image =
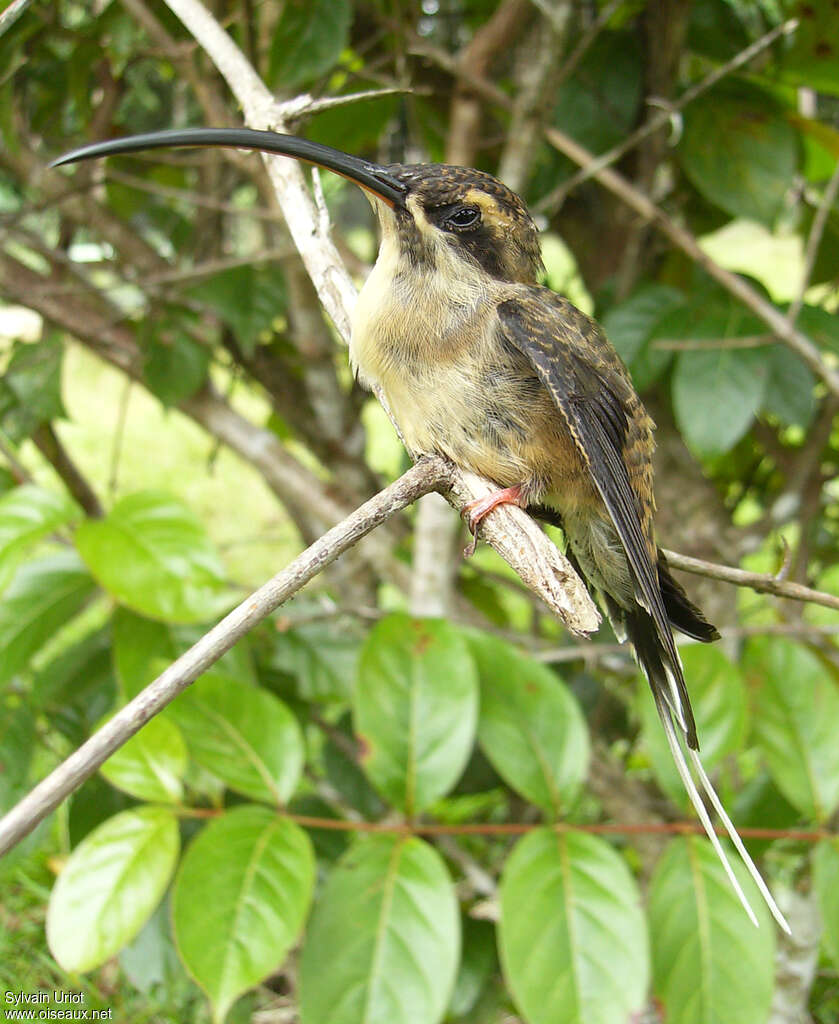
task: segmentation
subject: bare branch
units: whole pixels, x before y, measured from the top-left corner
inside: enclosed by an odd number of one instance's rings
[[[35,445],[59,475],[70,493],[89,516],[96,518],[103,516],[102,507],[94,490],[73,461],[50,423],[43,423],[37,429],[32,438]]]
[[[442,459],[420,461],[396,481],[361,506],[321,537],[288,566],[241,603],[41,782],[0,821],[0,855],[8,851],[100,767],[107,758],[214,663],[240,639],[360,539],[421,495],[445,484],[450,469]]]
[[[757,573],[706,561],[667,550],[663,551],[671,568],[675,568],[698,575],[721,580],[739,586],[750,588],[757,592],[804,602],[812,603],[839,610],[839,596],[826,593],[792,582],[781,580],[770,574]]]

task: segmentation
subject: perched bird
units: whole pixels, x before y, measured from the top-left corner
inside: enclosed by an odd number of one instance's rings
[[[380,386],[412,456],[436,452],[498,484],[499,490],[467,507],[471,530],[500,503],[514,503],[561,524],[573,562],[602,603],[620,640],[629,640],[649,683],[674,760],[697,814],[750,918],[757,922],[715,832],[679,741],[680,730],[696,777],[779,924],[789,929],[726,813],[700,762],[695,722],[672,628],[706,643],[719,636],[673,578],[655,541],[653,526],[653,424],[633,388],[628,373],[596,322],[538,281],[542,268],[538,231],[521,199],[496,178],[477,170],[438,164],[378,165],[293,136],[247,130],[194,130],[154,133],[90,145],[63,156],[55,164],[152,148],[212,145],[254,149],[294,157],[332,170],[365,188],[377,213],[382,235],[378,259],[361,292],[354,312],[350,359],[362,383]]]

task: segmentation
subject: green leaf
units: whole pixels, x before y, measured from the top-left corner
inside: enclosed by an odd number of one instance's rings
[[[600,33],[585,54],[578,68],[560,88],[553,118],[553,123],[594,153],[602,152],[623,139],[635,122],[641,97],[643,76],[641,58],[635,37],[629,33],[605,31]]]
[[[422,810],[452,787],[464,768],[474,741],[478,707],[477,672],[463,636],[445,622],[413,619],[400,613],[385,618],[372,629],[361,653],[353,705],[355,728],[364,747],[363,766],[371,781],[390,802],[411,814]]]
[[[308,928],[300,965],[301,1024],[436,1024],[442,1018],[451,993],[459,956],[459,917],[456,897],[444,864],[434,849],[417,838],[378,836],[358,840],[333,870],[317,903]]]
[[[839,744],[835,741],[839,730],[839,690],[818,659],[804,647],[782,638],[761,638],[750,641],[746,651],[745,665],[754,697],[754,725],[756,739],[774,780],[781,792],[808,818],[824,822],[839,805]]]
[[[716,647],[690,645],[679,650],[697,725],[703,766],[709,771],[727,755],[736,752],[742,747],[747,731],[747,697],[743,678],[737,667]],[[667,741],[646,680],[640,680],[639,707],[645,745],[649,752],[656,777],[662,787],[679,806],[689,807],[689,800],[674,764]]]
[[[823,944],[835,966],[839,966],[839,840],[833,839],[819,843],[813,853],[813,882],[820,909],[823,926]]]
[[[299,696],[306,701],[339,700],[345,701],[350,697],[356,673],[360,644],[359,638],[351,632],[336,630],[333,624],[312,623],[287,630],[276,635],[271,661],[272,666],[293,676],[296,680]]]
[[[61,370],[63,346],[58,335],[53,334],[35,343],[17,341],[13,343],[11,356],[0,379],[0,427],[15,442],[24,440],[42,423],[66,416],[61,397]]]
[[[702,837],[685,837],[672,841],[657,866],[650,889],[648,907],[653,949],[653,985],[669,1024],[714,1024],[728,1020],[740,1024],[766,1024],[772,996],[774,973],[774,926],[753,882],[737,859],[731,858],[736,875],[761,923],[757,930],[747,916],[710,843]]]
[[[31,657],[53,636],[55,632],[84,607],[95,591],[95,584],[74,551],[63,551],[25,564],[19,569],[7,591],[0,600],[0,650],[3,654],[0,664],[0,682],[5,681],[26,665]]]
[[[460,966],[448,1009],[448,1016],[457,1018],[465,1015],[472,1010],[497,966],[495,930],[491,922],[464,916],[461,923],[462,933],[462,953]]]
[[[800,0],[790,6],[789,16],[799,19],[789,47],[784,48],[782,59],[783,76],[785,81],[824,93],[839,95],[839,49],[836,42],[839,37],[839,10],[831,3],[810,3]]]
[[[158,716],[152,719],[136,734],[107,759],[100,769],[102,775],[112,784],[125,792],[142,800],[177,803],[181,801],[183,796],[182,780],[187,768],[187,748],[179,729],[169,720]]]
[[[481,690],[478,738],[484,754],[509,785],[526,798],[557,816],[573,802],[587,774],[589,747],[587,728],[578,704],[558,676],[545,666],[518,654],[512,646],[496,638],[476,633],[470,636],[470,647],[478,668]]]
[[[264,807],[242,806],[229,811],[202,830],[186,852],[173,889],[172,918],[178,952],[186,968],[212,1001],[214,1021],[223,1021],[234,1000],[279,967],[304,925],[314,885],[315,863],[310,841],[299,827]]]
[[[612,344],[627,366],[631,366],[648,342],[656,326],[664,316],[685,305],[685,294],[674,288],[663,285],[654,284],[642,287],[626,300],[610,308],[602,320],[602,325]]]
[[[230,788],[247,796],[274,804],[285,804],[294,791],[300,778],[303,761],[303,740],[295,717],[279,699],[262,689],[240,684],[226,673],[214,671],[203,676],[170,706],[170,713],[182,731],[190,753],[198,763],[219,778]]]
[[[246,265],[225,270],[206,278],[200,283],[190,288],[188,294],[211,308],[231,330],[238,345],[246,355],[250,355],[258,343],[261,334],[271,331],[274,321],[284,313],[286,302],[282,275],[275,268]]]
[[[179,849],[177,819],[168,809],[147,806],[119,813],[89,834],[73,852],[61,872],[50,896],[46,925],[49,948],[57,961],[67,971],[87,971],[101,965],[135,937],[160,901],[173,873]]]
[[[207,378],[211,356],[209,348],[198,343],[185,333],[178,323],[172,322],[165,326],[155,323],[153,336],[144,343],[143,379],[148,388],[164,405],[172,406],[193,395],[204,383]]]
[[[76,537],[77,547],[91,571],[107,591],[128,607],[152,618],[181,622],[201,622],[214,617],[231,603],[231,594],[225,583],[221,562],[202,525],[185,505],[167,493],[148,491],[134,494],[119,500],[104,520],[87,520],[79,527]]]
[[[775,416],[785,425],[799,425],[805,428],[810,424],[816,408],[815,388],[815,376],[801,358],[785,345],[778,344],[761,350],[767,362],[768,378],[763,403],[763,411]]]
[[[271,42],[269,60],[269,79],[274,87],[281,86],[289,87],[324,74],[334,66],[349,41],[349,31],[352,18],[352,5],[346,0],[284,0]]]
[[[113,618],[114,638],[113,649],[115,666],[121,691],[126,700],[130,700],[155,679],[162,667],[174,661],[201,637],[203,630],[189,626],[177,626],[152,620],[136,614],[123,607],[118,607]],[[222,670],[238,682],[246,684],[256,682],[247,639],[243,638],[215,664],[215,670]]]
[[[752,219],[771,226],[781,211],[798,165],[800,147],[797,134],[774,97],[749,83],[731,79],[691,103],[684,112],[684,133],[677,151],[686,175],[705,198],[734,216]]]
[[[623,1024],[643,1008],[649,975],[648,942],[639,891],[623,859],[602,839],[582,833],[536,829],[519,842],[506,864],[501,881],[499,943],[503,967],[513,998],[529,1024]]]
[[[36,741],[35,720],[29,708],[25,704],[11,705],[4,699],[0,705],[0,814],[6,813],[25,793],[29,779],[29,772]]]
[[[720,348],[691,350],[679,353],[673,377],[673,402],[677,423],[686,443],[697,455],[709,457],[725,453],[745,434],[762,405],[767,386],[768,370],[765,355],[759,349],[731,349]]]
[[[0,592],[5,589],[25,554],[35,543],[61,527],[73,522],[80,517],[81,511],[73,501],[64,495],[48,491],[35,485],[27,484],[9,491],[0,498]]]
[[[112,644],[110,625],[107,625],[86,635],[77,643],[65,649],[41,669],[35,677],[31,693],[33,706],[48,716],[50,723],[77,746],[89,736],[95,725],[114,704],[116,696],[116,684],[111,660]]]

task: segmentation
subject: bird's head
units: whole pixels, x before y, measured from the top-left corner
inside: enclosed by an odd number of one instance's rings
[[[521,199],[500,181],[487,173],[464,167],[439,164],[395,165],[385,168],[386,172],[406,187],[403,202],[390,205],[374,200],[384,230],[391,226],[396,229],[403,252],[419,263],[438,260],[441,249],[476,266],[496,280],[527,283],[534,283],[542,267],[537,229]]]
[[[537,230],[521,199],[497,179],[481,171],[443,164],[380,165],[298,137],[272,132],[247,129],[188,129],[151,133],[91,144],[61,156],[52,166],[93,158],[159,148],[190,146],[218,146],[256,150],[291,157],[332,170],[362,187],[373,200],[384,233],[398,243],[402,255],[418,265],[439,258],[442,253],[458,258],[498,280],[534,283],[542,267]]]

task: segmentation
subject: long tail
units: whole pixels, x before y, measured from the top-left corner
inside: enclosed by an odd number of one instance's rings
[[[753,923],[757,925],[757,919],[738,881],[714,828],[702,797],[692,774],[676,729],[678,722],[687,748],[687,753],[703,792],[716,812],[741,859],[754,881],[774,918],[785,932],[790,933],[790,928],[738,834],[701,763],[690,704],[680,702],[686,691],[682,666],[677,654],[674,664],[658,638],[653,622],[642,608],[623,617],[628,640],[632,643],[640,665],[648,680],[674,762],[696,813],[737,895]]]

